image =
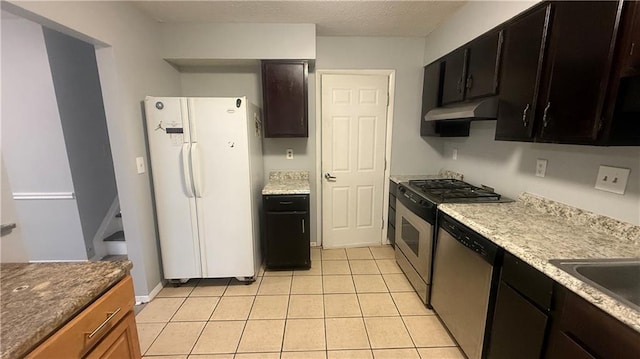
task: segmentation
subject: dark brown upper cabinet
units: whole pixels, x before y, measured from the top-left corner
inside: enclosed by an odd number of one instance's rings
[[[640,145],[640,17],[640,2],[634,1],[624,2],[623,14],[620,25],[619,36],[616,48],[616,54],[609,84],[609,89],[603,113],[603,123],[599,140],[600,144],[617,145]]]
[[[444,58],[443,65],[442,103],[444,105],[462,101],[464,98],[464,81],[466,76],[467,50],[466,48],[461,48],[449,54]]]
[[[495,140],[508,140],[533,141],[534,120],[537,108],[536,103],[538,92],[538,85],[542,70],[543,58],[551,6],[547,5],[514,20],[504,31],[504,38],[500,76],[500,85],[499,104]]]
[[[595,143],[602,124],[601,117],[612,63],[618,23],[623,1],[567,1],[565,2],[552,2],[552,16],[548,51],[538,104],[539,112],[538,131],[537,140],[544,142],[553,142],[587,144]]]
[[[308,137],[308,100],[307,91],[308,63],[304,61],[276,60],[262,61],[262,76],[265,137],[275,138],[280,137]]]
[[[444,57],[444,70],[442,92],[442,101],[443,105],[497,94],[498,84],[498,74],[502,37],[502,31],[496,31],[480,37],[467,45],[456,50]]]
[[[439,106],[442,103],[441,96],[442,75],[443,61],[437,61],[424,67],[424,76],[422,98],[422,106],[420,128],[420,132],[421,136],[432,136],[437,135],[434,122],[425,122],[425,115],[431,110]]]

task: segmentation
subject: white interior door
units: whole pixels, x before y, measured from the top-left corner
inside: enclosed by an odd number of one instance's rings
[[[388,99],[388,77],[384,75],[358,75],[326,74],[321,77],[322,95],[321,99],[322,143],[322,229],[324,247],[348,247],[380,244],[382,240],[384,179],[386,126]]]

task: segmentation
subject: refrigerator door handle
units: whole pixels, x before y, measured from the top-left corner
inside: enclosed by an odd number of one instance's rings
[[[182,165],[185,184],[186,191],[189,198],[193,198],[194,196],[193,185],[193,181],[191,176],[191,172],[188,167],[190,163],[190,158],[191,144],[185,142],[182,147]]]
[[[195,193],[196,198],[202,198],[202,187],[201,189],[202,183],[202,173],[200,165],[200,160],[199,147],[197,143],[192,143],[191,148],[191,167],[193,175],[193,182]]]

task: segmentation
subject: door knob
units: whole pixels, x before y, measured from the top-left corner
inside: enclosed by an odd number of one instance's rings
[[[329,181],[334,181],[338,178],[334,176],[333,176],[329,173],[327,172],[324,177]]]

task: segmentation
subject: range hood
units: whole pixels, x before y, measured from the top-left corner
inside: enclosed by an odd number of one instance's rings
[[[439,107],[428,111],[423,120],[425,122],[422,127],[425,129],[423,136],[460,137],[469,136],[470,121],[477,120],[484,120],[497,119],[498,101],[497,97],[491,97],[475,101],[456,104],[443,107]]]

